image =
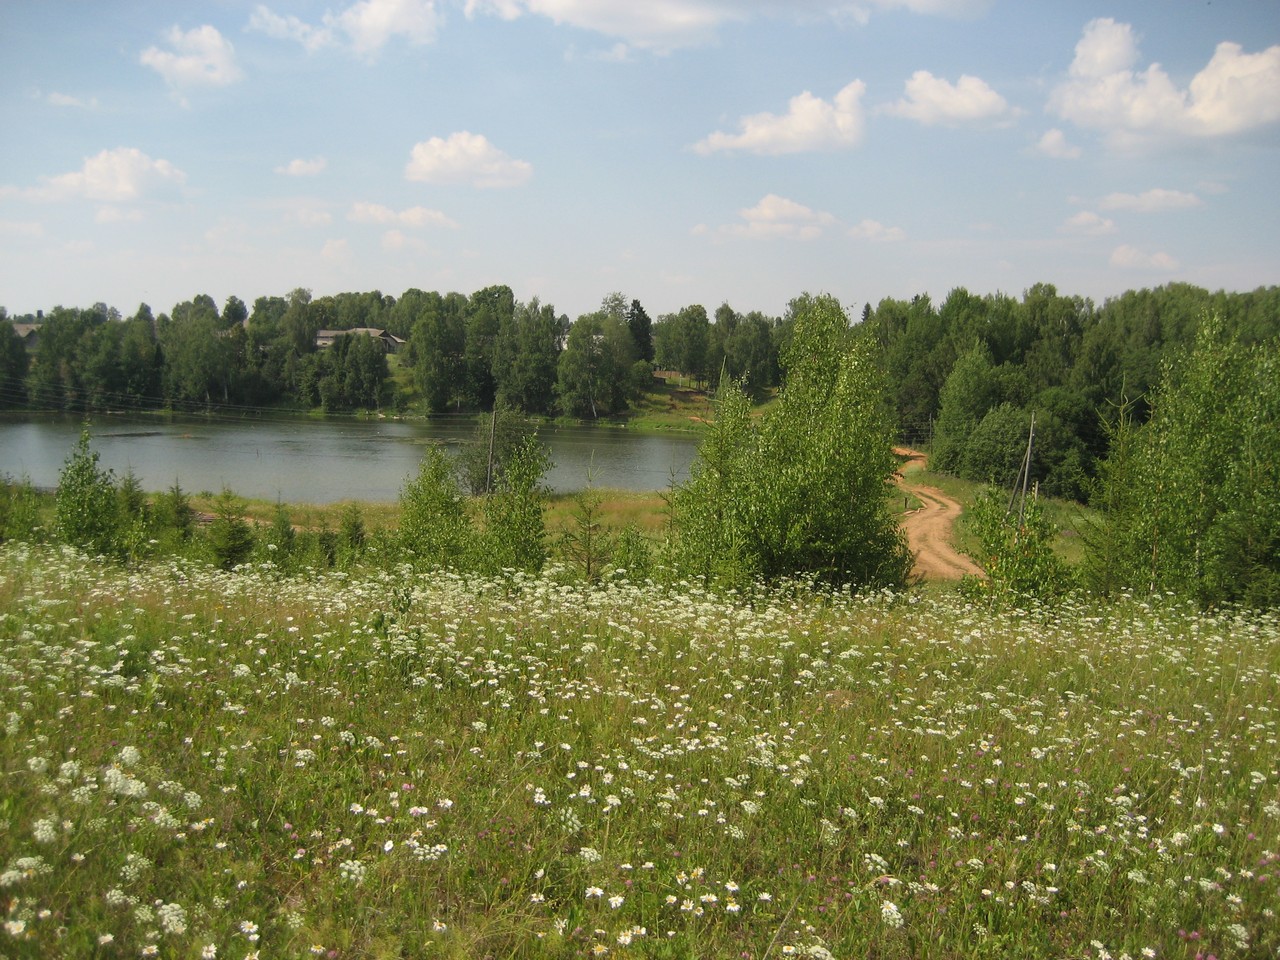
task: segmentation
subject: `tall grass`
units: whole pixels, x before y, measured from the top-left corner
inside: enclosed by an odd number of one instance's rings
[[[5,957],[742,957],[1255,957],[1280,949],[1276,890],[1280,856],[1280,622],[1275,615],[1206,614],[1141,602],[992,613],[946,597],[816,595],[797,587],[739,602],[689,586],[567,585],[555,573],[492,579],[396,570],[287,578],[267,563],[228,573],[173,559],[129,571],[57,546],[0,546],[0,887],[6,904],[0,951]]]

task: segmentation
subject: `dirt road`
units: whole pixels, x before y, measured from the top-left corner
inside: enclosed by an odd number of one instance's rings
[[[954,523],[961,513],[961,507],[958,502],[937,488],[913,483],[900,472],[897,477],[899,486],[919,500],[922,506],[903,515],[903,528],[907,535],[909,546],[915,557],[912,576],[924,579],[958,579],[967,574],[982,576],[982,569],[968,557],[957,552],[952,545]],[[923,467],[926,459],[924,453],[904,448],[896,448],[895,453],[908,459],[905,465],[916,464]]]

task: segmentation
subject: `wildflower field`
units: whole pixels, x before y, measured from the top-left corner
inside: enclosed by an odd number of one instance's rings
[[[1203,613],[1133,600],[1001,613],[967,606],[958,596],[821,594],[798,588],[747,599],[720,598],[691,586],[570,585],[557,572],[493,579],[399,569],[286,577],[267,564],[225,572],[177,559],[126,569],[58,546],[0,546],[0,955],[7,957],[742,957],[1264,957],[1280,951],[1280,747],[1280,619],[1274,614]]]

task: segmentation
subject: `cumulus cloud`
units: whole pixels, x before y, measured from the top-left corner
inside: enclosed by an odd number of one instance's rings
[[[1190,208],[1202,205],[1202,200],[1194,194],[1180,191],[1157,188],[1138,194],[1116,192],[1108,195],[1101,200],[1099,205],[1102,209],[1115,210],[1124,210],[1148,213]]]
[[[1170,272],[1176,270],[1179,265],[1175,259],[1165,252],[1147,253],[1130,245],[1121,245],[1112,252],[1109,262],[1114,267],[1149,271]]]
[[[361,0],[332,18],[326,17],[326,21],[340,29],[348,36],[356,52],[363,55],[375,53],[393,37],[403,37],[416,46],[434,41],[439,23],[439,17],[434,0]]]
[[[435,40],[441,21],[436,0],[360,0],[334,13],[326,13],[319,24],[310,24],[292,15],[282,16],[264,5],[257,5],[250,17],[248,28],[275,38],[295,41],[312,52],[345,40],[354,52],[363,57],[375,57],[392,38],[400,37],[415,45],[427,44]]]
[[[1115,232],[1115,224],[1111,219],[1103,217],[1093,211],[1082,211],[1067,219],[1060,229],[1065,233],[1087,235],[1092,236],[1109,234]]]
[[[414,146],[404,174],[408,180],[434,183],[468,183],[481,188],[513,187],[524,183],[532,176],[533,166],[526,161],[514,159],[494,146],[482,135],[461,131],[444,138],[435,137]]]
[[[456,223],[440,211],[430,209],[420,206],[411,207],[401,211],[396,211],[383,205],[364,202],[356,202],[352,206],[347,218],[355,222],[377,224],[396,224],[414,227],[432,225],[448,227],[457,227]]]
[[[226,86],[241,79],[242,73],[237,63],[233,46],[214,26],[204,25],[185,32],[175,26],[167,34],[168,49],[152,46],[143,51],[140,57],[140,63],[157,71],[176,92],[190,87],[209,86]]]
[[[952,126],[964,123],[997,120],[1008,116],[1011,111],[1006,100],[981,79],[963,74],[955,85],[925,70],[918,70],[905,82],[905,96],[897,101],[882,108],[886,113],[914,120],[927,125],[939,124]]]
[[[651,0],[630,3],[595,0],[466,0],[465,11],[468,17],[486,13],[509,21],[525,15],[543,16],[556,23],[590,31],[621,40],[637,48],[663,53],[680,48],[710,42],[724,24],[746,22],[763,17],[865,23],[875,10],[900,9],[919,14],[950,16],[970,16],[988,8],[990,0]]]
[[[318,157],[311,159],[295,158],[288,163],[274,168],[274,173],[290,176],[312,176],[317,175],[325,170],[327,166],[327,160],[323,157]]]
[[[185,184],[186,175],[166,160],[155,160],[136,148],[120,147],[112,150],[106,150],[85,159],[79,170],[43,178],[40,186],[17,191],[18,195],[30,200],[45,201],[84,199],[105,203],[130,203],[171,193]]]
[[[856,239],[877,242],[890,242],[902,240],[905,236],[905,232],[899,227],[888,227],[873,219],[864,219],[849,229],[848,235]]]
[[[692,146],[696,153],[706,155],[719,151],[744,151],[759,154],[775,155],[852,146],[860,141],[865,128],[865,115],[861,101],[866,89],[863,81],[855,80],[838,92],[830,103],[805,91],[790,99],[786,114],[760,113],[742,117],[737,133],[715,132]]]
[[[770,193],[764,197],[753,207],[741,210],[742,223],[721,226],[718,231],[720,235],[753,239],[780,238],[798,240],[811,240],[820,236],[825,228],[836,223],[836,218],[829,213],[818,211],[786,198]],[[694,229],[695,234],[704,234],[709,232],[705,225]]]
[[[1060,129],[1054,128],[1047,131],[1040,139],[1037,144],[1037,151],[1046,156],[1056,159],[1078,159],[1081,155],[1080,148],[1069,143],[1064,133]]]
[[[282,16],[274,12],[264,5],[258,5],[251,14],[247,29],[259,32],[276,39],[290,40],[298,43],[311,53],[334,43],[334,38],[331,30],[323,26],[319,27],[307,23],[292,15]]]
[[[1213,137],[1234,134],[1280,120],[1280,44],[1258,53],[1245,53],[1239,43],[1219,42],[1209,63],[1193,77],[1186,89],[1179,88],[1157,62],[1138,70],[1140,57],[1132,26],[1101,17],[1086,24],[1066,80],[1051,94],[1050,109],[1077,125],[1108,132],[1119,142],[1157,135]]]

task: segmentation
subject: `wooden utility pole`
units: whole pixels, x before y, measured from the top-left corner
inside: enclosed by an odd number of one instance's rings
[[[1031,417],[1027,447],[1024,459],[1022,478],[1022,485],[1019,509],[1019,527],[1021,528],[1023,521],[1032,454],[1033,450],[1035,416],[1033,411]]]
[[[1006,514],[1011,514],[1015,500],[1019,500],[1018,525],[1020,529],[1024,518],[1025,506],[1034,438],[1034,413],[1032,413],[1026,450],[1017,476],[1013,488]]]

